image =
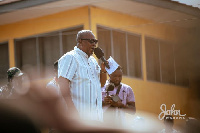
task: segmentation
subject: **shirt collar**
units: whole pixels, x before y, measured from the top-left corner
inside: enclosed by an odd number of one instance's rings
[[[74,50],[80,54],[81,55],[88,59],[89,58],[88,55],[76,46],[75,45]]]

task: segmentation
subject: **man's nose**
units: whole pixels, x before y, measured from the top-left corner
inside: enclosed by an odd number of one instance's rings
[[[119,81],[121,79],[118,77],[116,77],[116,81]]]

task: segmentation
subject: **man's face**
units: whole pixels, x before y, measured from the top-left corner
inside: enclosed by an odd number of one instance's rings
[[[96,40],[94,35],[91,33],[85,33],[87,34],[83,35],[80,41],[79,45],[82,45],[80,47],[82,51],[83,51],[89,56],[91,56],[93,54],[94,50],[95,46],[96,48],[96,43],[93,41]]]
[[[117,86],[121,83],[122,77],[122,70],[117,70],[111,74],[110,77],[110,81],[112,84],[113,82],[115,86]]]

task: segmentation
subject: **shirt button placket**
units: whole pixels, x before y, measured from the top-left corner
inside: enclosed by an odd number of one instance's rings
[[[94,74],[91,67],[89,61],[88,64],[90,69],[90,73],[91,71],[92,77],[90,77],[94,79]]]

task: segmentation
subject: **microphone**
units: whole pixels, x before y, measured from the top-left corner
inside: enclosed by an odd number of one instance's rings
[[[104,53],[102,49],[98,47],[94,49],[94,53],[98,59],[100,59],[104,62],[105,66],[109,69],[110,68],[105,58],[104,57]]]
[[[107,85],[106,87],[106,91],[107,97],[109,95],[108,91],[113,91],[115,86],[113,83],[111,83]]]

